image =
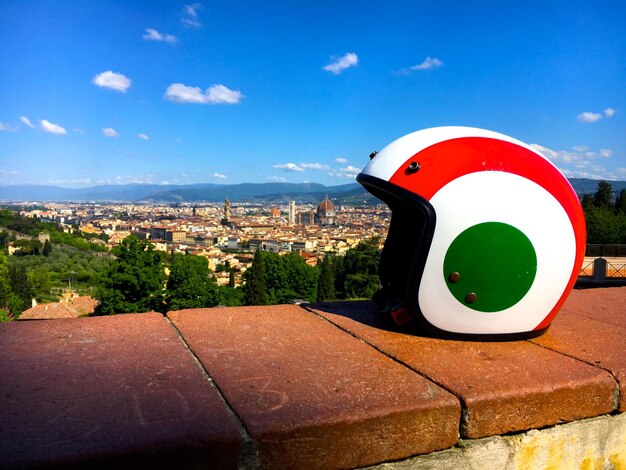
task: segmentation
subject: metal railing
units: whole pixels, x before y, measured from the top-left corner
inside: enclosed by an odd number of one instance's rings
[[[617,264],[607,261],[607,265],[606,278],[626,278],[626,263]]]
[[[609,261],[601,257],[600,257],[593,260],[584,262],[579,273],[579,278],[588,279],[596,281],[600,281],[608,279],[626,279],[626,261],[622,263],[617,263],[613,261]]]
[[[585,262],[581,268],[579,275],[579,277],[582,277],[589,278],[593,277],[594,271],[594,262],[593,260],[591,261]]]
[[[590,257],[626,257],[626,244],[588,244],[586,247],[586,251],[585,256]]]

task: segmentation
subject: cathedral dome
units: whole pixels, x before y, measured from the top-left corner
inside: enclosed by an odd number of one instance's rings
[[[324,200],[319,204],[317,209],[317,213],[321,215],[322,214],[334,213],[336,211],[335,208],[334,204],[328,199],[327,195]]]
[[[324,200],[318,205],[315,217],[317,223],[324,226],[327,225],[335,225],[336,221],[335,222],[336,210],[334,204],[328,199],[327,195]]]

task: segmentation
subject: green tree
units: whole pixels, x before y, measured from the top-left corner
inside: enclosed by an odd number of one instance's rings
[[[616,199],[615,206],[615,210],[617,214],[622,216],[626,216],[626,189],[622,189]]]
[[[11,242],[11,235],[5,230],[4,230],[0,232],[0,247],[4,248],[4,246],[5,248],[10,240]]]
[[[8,267],[8,276],[10,291],[14,296],[9,295],[9,303],[11,305],[14,315],[19,315],[25,310],[31,307],[34,295],[33,288],[30,282],[25,265],[11,263]]]
[[[168,310],[178,310],[188,308],[202,308],[216,306],[219,301],[216,282],[209,272],[207,259],[199,256],[175,254],[170,267],[170,274],[167,282],[166,293],[166,302]]]
[[[219,305],[230,307],[233,306],[239,306],[244,304],[244,288],[232,288],[228,286],[218,286],[219,300]]]
[[[279,255],[276,253],[258,250],[260,260],[261,258],[264,269],[264,280],[269,304],[275,304],[279,303],[279,290],[281,296],[285,296],[293,298],[294,294],[289,293],[290,288],[287,284],[287,278],[284,266]]]
[[[303,299],[309,301],[315,301],[317,288],[318,271],[314,268],[306,263],[305,259],[297,253],[291,252],[282,256],[271,254],[279,260],[279,266],[283,274],[285,279],[284,283],[275,288],[276,303],[286,303],[294,299]]]
[[[247,305],[269,305],[269,299],[266,289],[265,274],[265,261],[261,250],[256,250],[251,266],[244,275],[245,282],[244,287],[244,303]]]
[[[593,206],[586,209],[585,214],[587,233],[587,243],[594,244],[609,244],[620,243],[621,238],[620,219],[611,208]]]
[[[52,285],[48,269],[44,267],[39,267],[29,271],[28,274],[29,279],[33,288],[34,296],[38,302],[51,301],[50,290],[51,292]]]
[[[230,269],[229,274],[228,288],[235,288],[235,273],[233,269]]]
[[[364,274],[349,274],[346,276],[345,287],[345,295],[347,299],[366,298],[371,298],[378,289],[379,287],[379,279],[378,275]]]
[[[46,239],[43,246],[43,250],[42,252],[43,256],[48,257],[52,251],[52,246],[49,240]]]
[[[246,282],[244,287],[246,305],[258,305],[286,303],[294,299],[304,299],[310,301],[314,301],[316,297],[317,283],[317,270],[307,264],[305,260],[298,253],[288,253],[282,256],[275,253],[257,250],[251,268],[246,271],[244,278]],[[259,265],[262,271],[262,295],[260,288],[256,287],[258,272]],[[256,297],[252,292],[257,292]]]
[[[334,286],[335,278],[333,266],[333,262],[330,255],[326,255],[319,265],[320,268],[319,273],[317,291],[317,301],[322,302],[332,300],[335,298],[335,291]]]
[[[231,269],[230,263],[227,259],[224,263],[225,264],[217,264],[217,265],[215,269],[216,272],[222,272],[229,271],[230,273]]]
[[[335,278],[334,287],[335,294],[336,298],[345,298],[344,292],[345,282],[344,261],[345,256],[334,256],[332,262],[333,260],[333,269]]]
[[[596,192],[593,197],[594,205],[600,208],[613,208],[613,189],[611,184],[605,181],[599,181],[598,183]]]
[[[20,255],[33,255],[37,256],[41,253],[42,245],[39,240],[33,240],[19,239],[21,240],[16,240],[13,244],[14,247],[20,249]]]
[[[128,313],[134,312],[164,311],[163,296],[163,291],[165,279],[164,266],[162,255],[147,241],[130,236],[113,250],[113,254],[117,257],[103,273],[96,296],[101,301],[96,313],[103,314]]]
[[[0,252],[0,322],[13,320],[12,315],[14,305],[16,300],[11,290],[8,275],[8,262],[7,258],[3,252]]]
[[[378,236],[362,242],[355,248],[348,250],[342,262],[343,264],[342,271],[338,276],[341,281],[341,290],[345,298],[369,298],[375,293],[379,285],[379,258],[378,247],[380,240]]]
[[[586,210],[594,205],[593,196],[590,194],[583,194],[581,201],[581,203],[583,210],[587,211]]]
[[[356,248],[348,250],[344,259],[344,271],[346,274],[363,274],[378,275],[379,265],[378,242],[378,238],[376,238],[360,242]]]

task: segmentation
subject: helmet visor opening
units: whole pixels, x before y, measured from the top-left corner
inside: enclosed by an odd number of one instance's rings
[[[370,193],[387,204],[391,210],[392,214],[390,225],[380,261],[380,278],[381,284],[387,294],[408,304],[412,304],[415,291],[419,285],[434,231],[435,223],[435,213],[433,208],[425,199],[418,195],[386,181],[368,175],[360,174],[357,179]],[[408,305],[413,310],[418,305]]]
[[[427,224],[424,212],[401,204],[391,208],[392,216],[387,236],[380,260],[380,278],[383,288],[393,297],[399,300],[406,301],[420,264],[420,250]]]

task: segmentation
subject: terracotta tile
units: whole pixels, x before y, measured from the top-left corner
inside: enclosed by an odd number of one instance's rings
[[[194,466],[237,468],[241,445],[241,436],[234,419],[173,328],[161,314],[149,313],[93,318],[0,323],[0,348],[3,352],[0,372],[0,467],[56,466],[65,468],[69,466],[123,468],[134,467],[175,468]]]
[[[626,411],[626,328],[617,326],[573,313],[565,312],[557,316],[548,332],[532,342],[579,359],[593,365],[610,371],[619,383],[619,411]]]
[[[597,288],[581,290],[573,290],[564,305],[561,313],[566,312],[574,313],[607,323],[619,326],[626,328],[626,287],[609,287],[605,288]]]
[[[437,386],[324,320],[296,305],[176,311],[168,314],[236,412],[259,447],[259,460],[263,467],[303,468],[347,468],[367,465],[449,447],[457,441],[460,407],[457,399]]]
[[[494,343],[434,339],[395,331],[389,321],[379,315],[373,302],[349,302],[320,305],[314,310],[326,318],[429,378],[452,392],[462,400],[464,406],[461,433],[463,437],[475,438],[540,427],[606,413],[613,409],[613,396],[616,386],[614,379],[605,371],[525,341]]]

